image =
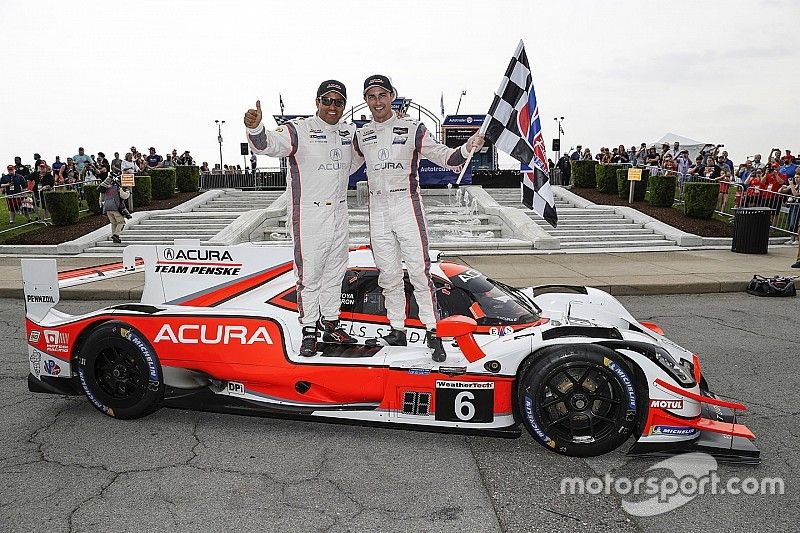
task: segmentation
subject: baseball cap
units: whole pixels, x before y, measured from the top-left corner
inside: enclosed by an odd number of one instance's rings
[[[375,74],[366,78],[364,82],[364,87],[363,91],[364,95],[370,88],[379,87],[393,93],[395,91],[390,79],[386,75]]]
[[[346,89],[343,83],[336,80],[326,80],[321,83],[317,91],[317,97],[332,91],[337,93],[341,95],[344,99],[347,99]]]
[[[7,168],[8,171],[12,171],[16,170],[16,167],[13,165],[8,165]]]

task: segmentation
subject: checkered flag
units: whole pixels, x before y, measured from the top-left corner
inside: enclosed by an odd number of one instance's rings
[[[505,73],[488,112],[486,122],[486,137],[492,141],[497,148],[505,152],[520,162],[523,175],[522,186],[522,201],[528,208],[532,209],[554,227],[557,227],[557,216],[553,194],[550,184],[547,160],[531,73],[523,42],[520,41]]]

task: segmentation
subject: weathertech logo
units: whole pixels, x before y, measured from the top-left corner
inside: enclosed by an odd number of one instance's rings
[[[650,401],[650,408],[671,409],[683,409],[683,400],[662,400],[654,399]]]
[[[232,344],[236,343],[244,345],[259,343],[274,344],[265,326],[261,326],[251,333],[246,326],[232,325],[223,325],[211,326],[195,324],[186,324],[178,326],[176,331],[170,324],[164,324],[155,337],[154,343],[167,341],[178,344]]]

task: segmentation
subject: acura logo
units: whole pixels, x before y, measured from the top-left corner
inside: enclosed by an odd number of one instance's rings
[[[380,149],[378,154],[379,160],[384,161],[388,159],[389,157],[389,152],[387,149],[383,148],[381,149]]]
[[[164,250],[164,258],[167,260],[173,260],[175,256],[174,250],[170,248]]]
[[[341,153],[340,149],[336,148],[337,149],[332,149],[330,152],[330,156],[333,161],[339,161],[341,158]]]

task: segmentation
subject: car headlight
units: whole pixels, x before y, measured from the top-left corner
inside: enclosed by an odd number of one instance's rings
[[[676,362],[672,355],[662,348],[658,347],[654,347],[652,357],[659,366],[674,378],[682,385],[686,387],[695,386],[695,381],[691,373],[686,371],[684,367]]]

